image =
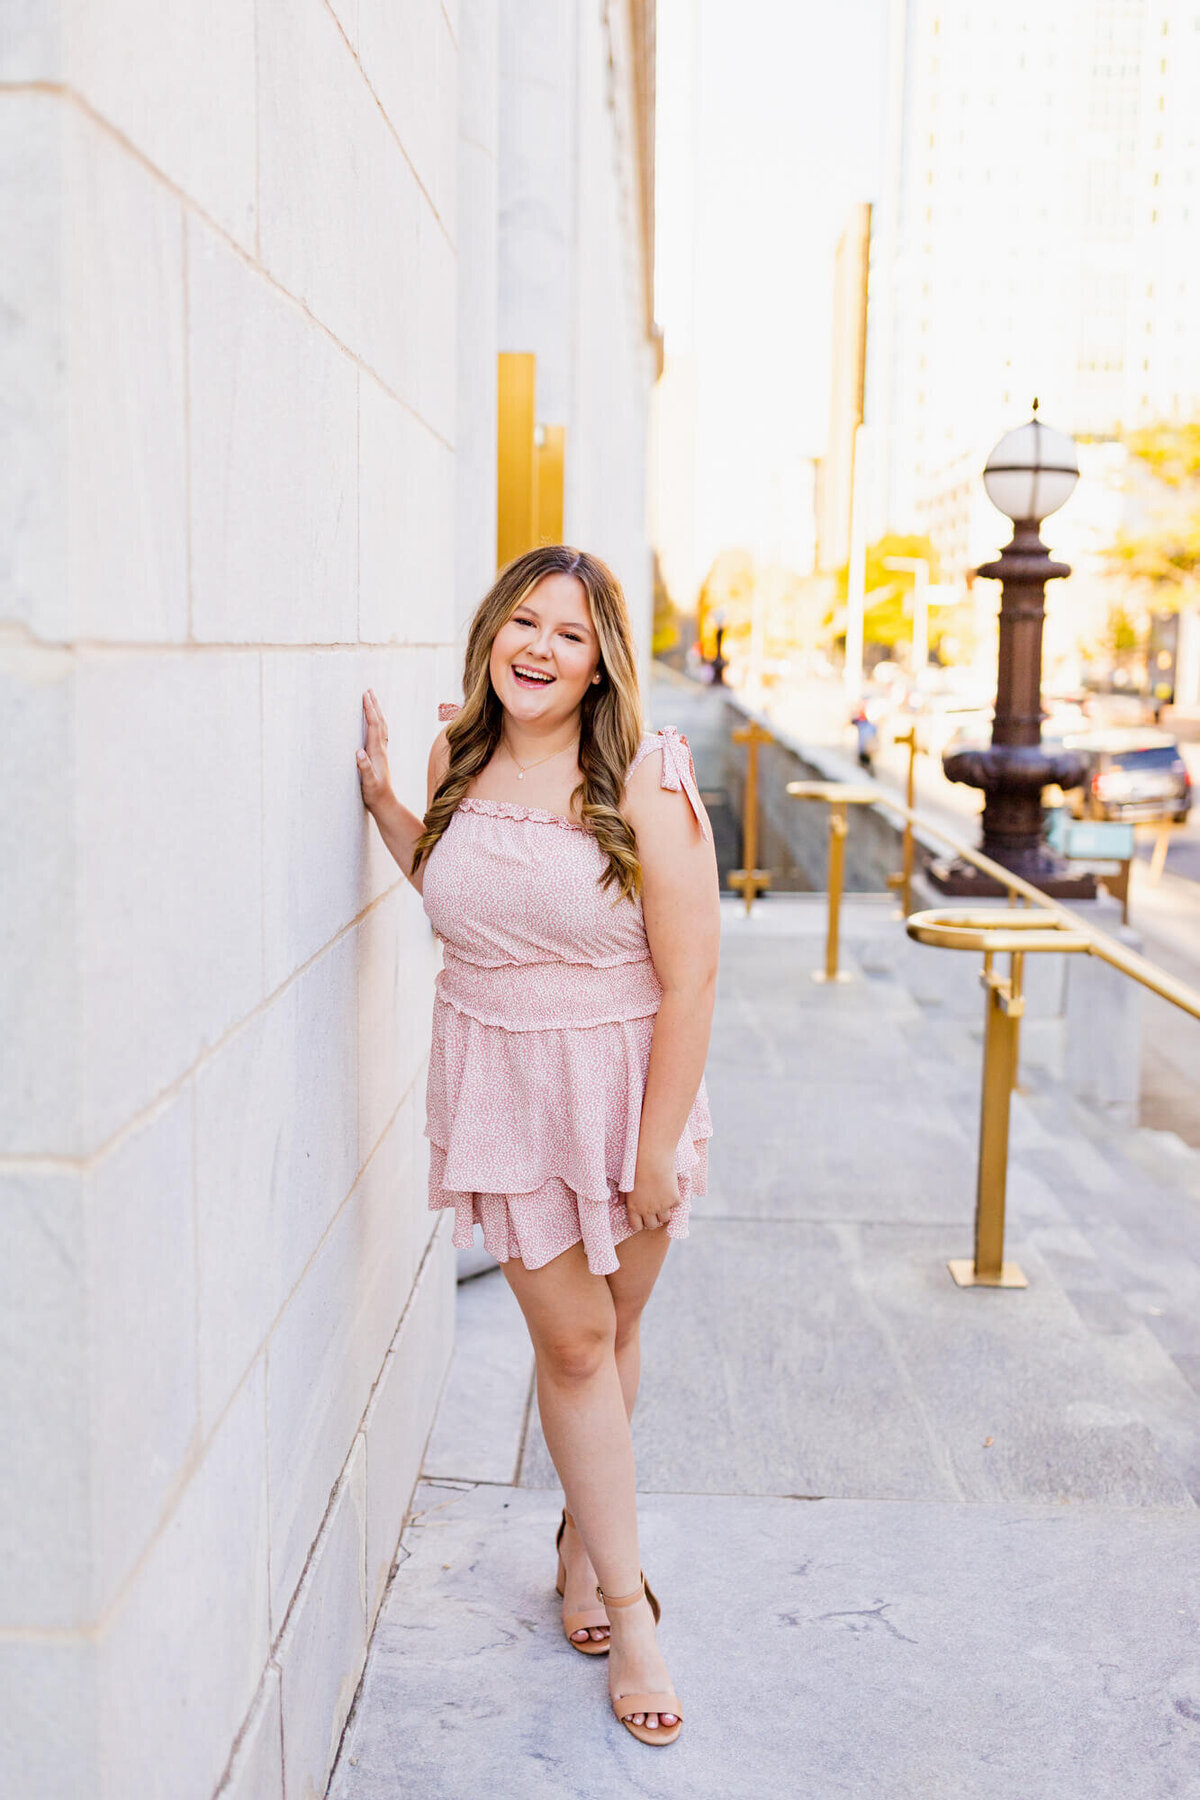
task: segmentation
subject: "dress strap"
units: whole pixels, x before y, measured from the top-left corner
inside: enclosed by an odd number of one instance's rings
[[[440,722],[445,722],[453,718],[461,709],[461,704],[452,702],[441,702],[438,706],[438,718]]]
[[[666,789],[685,793],[705,839],[712,842],[711,833],[696,785],[694,767],[687,739],[673,726],[662,726],[657,733],[646,734],[629,768],[630,775],[648,755],[658,750],[662,751],[661,786]]]

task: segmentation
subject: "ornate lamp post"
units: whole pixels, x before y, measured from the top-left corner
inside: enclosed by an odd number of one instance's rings
[[[991,452],[982,476],[991,503],[1013,522],[1013,537],[998,559],[979,568],[979,576],[1001,581],[997,694],[990,747],[970,747],[946,753],[942,763],[949,778],[984,790],[981,851],[993,860],[1059,898],[1094,898],[1094,878],[1075,872],[1048,848],[1043,838],[1041,794],[1046,785],[1076,786],[1085,774],[1081,757],[1041,746],[1041,667],[1045,583],[1070,575],[1069,565],[1052,561],[1038,531],[1042,520],[1064,505],[1079,480],[1074,440],[1042,424],[1036,416],[1004,437]],[[1004,892],[999,884],[961,860],[931,867],[932,881],[946,894],[992,895]]]

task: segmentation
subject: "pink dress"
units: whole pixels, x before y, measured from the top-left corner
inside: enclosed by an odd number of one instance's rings
[[[614,1247],[632,1233],[623,1195],[633,1187],[643,1094],[661,988],[650,955],[640,899],[617,898],[598,884],[605,858],[594,838],[575,822],[539,808],[469,797],[463,800],[425,865],[423,905],[445,950],[435,1000],[427,1098],[431,1209],[455,1208],[453,1243],[469,1248],[478,1222],[491,1255],[536,1269],[582,1240],[592,1272],[609,1275],[620,1267]],[[707,1142],[713,1128],[702,1080],[675,1155],[681,1200],[667,1227],[671,1238],[686,1238],[691,1195],[706,1192]],[[708,834],[685,741],[670,727],[644,737],[629,772],[647,756],[662,752],[662,787],[683,793]]]

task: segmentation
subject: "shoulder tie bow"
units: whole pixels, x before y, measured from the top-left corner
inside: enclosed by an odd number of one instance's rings
[[[706,840],[711,841],[711,833],[699,795],[695,780],[694,768],[687,740],[674,726],[662,726],[658,732],[663,748],[661,786],[672,791],[684,790]]]

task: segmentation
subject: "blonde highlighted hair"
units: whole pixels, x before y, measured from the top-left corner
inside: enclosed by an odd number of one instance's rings
[[[590,684],[581,703],[578,761],[582,779],[572,795],[582,826],[598,843],[606,859],[600,886],[616,885],[620,896],[632,898],[641,892],[642,874],[634,832],[619,810],[626,776],[642,737],[642,716],[631,627],[623,592],[614,574],[597,558],[563,544],[533,548],[506,565],[480,604],[470,626],[464,664],[462,707],[447,725],[449,766],[431,801],[414,854],[414,873],[441,838],[472,780],[484,769],[500,742],[504,708],[491,683],[489,669],[492,646],[497,633],[545,577],[558,573],[574,576],[585,590],[600,650],[599,683]]]

